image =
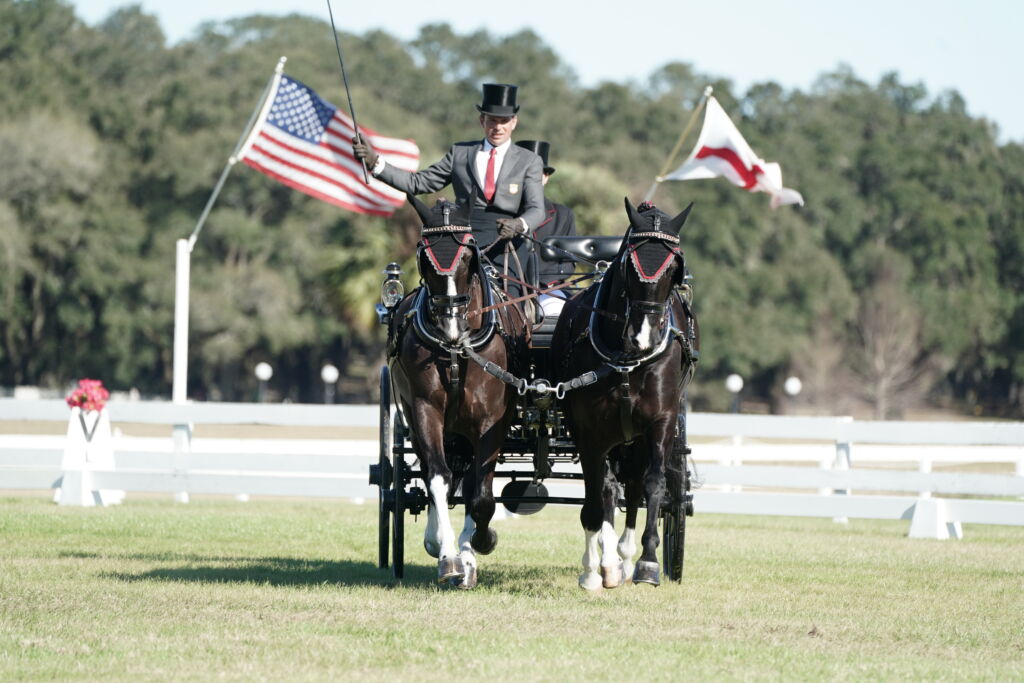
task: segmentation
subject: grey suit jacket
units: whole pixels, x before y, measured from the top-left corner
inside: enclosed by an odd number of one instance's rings
[[[483,179],[477,177],[475,165],[476,153],[482,148],[483,140],[455,143],[442,159],[428,167],[416,172],[406,171],[387,164],[376,177],[387,184],[401,191],[415,195],[437,192],[451,183],[457,202],[468,201],[476,189],[476,207],[485,209],[488,205],[483,196]],[[542,181],[543,163],[539,156],[530,151],[512,144],[506,153],[496,183],[496,190],[491,206],[524,219],[531,231],[546,219]]]

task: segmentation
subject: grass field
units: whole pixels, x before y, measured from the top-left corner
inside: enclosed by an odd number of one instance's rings
[[[575,508],[550,508],[535,517],[498,522],[501,543],[493,555],[482,558],[480,587],[471,593],[436,589],[435,564],[420,548],[424,519],[408,523],[406,580],[396,585],[389,572],[376,569],[376,507],[334,502],[197,500],[187,505],[137,497],[110,509],[58,508],[41,497],[0,498],[0,680],[350,680],[371,681],[468,680],[833,680],[837,679],[1024,680],[1024,529],[970,526],[961,542],[908,540],[906,523],[854,521],[845,526],[822,520],[703,515],[690,519],[685,581],[587,594],[575,586],[583,544]]]

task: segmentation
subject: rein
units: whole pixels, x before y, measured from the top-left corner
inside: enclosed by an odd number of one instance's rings
[[[497,276],[516,284],[520,285],[527,289],[536,290],[532,293],[479,309],[479,313],[483,313],[516,303],[536,298],[541,295],[566,288],[585,280],[593,277],[593,274],[584,274],[563,282],[560,284],[547,288],[540,288],[517,279],[502,273],[496,273]]]

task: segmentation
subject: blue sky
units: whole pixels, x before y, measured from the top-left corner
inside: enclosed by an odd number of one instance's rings
[[[898,71],[902,83],[924,82],[931,96],[951,87],[962,94],[972,115],[985,117],[999,124],[1001,141],[1024,141],[1024,94],[1019,86],[1024,59],[1024,3],[1011,0],[863,0],[854,3],[831,0],[720,0],[709,2],[636,0],[612,2],[604,0],[521,0],[505,3],[459,0],[430,3],[423,0],[393,0],[353,3],[331,0],[338,28],[358,33],[378,27],[402,39],[412,38],[422,24],[444,21],[461,33],[483,28],[500,36],[532,27],[588,85],[604,80],[642,80],[653,70],[670,61],[690,62],[701,72],[727,77],[742,89],[756,82],[772,80],[788,88],[807,89],[819,74],[845,62],[859,77],[873,83],[887,71]],[[257,13],[278,14],[297,12],[328,20],[326,0],[137,0],[144,10],[157,16],[172,43],[187,37],[200,23]],[[88,23],[96,23],[127,2],[120,0],[73,0],[78,15]]]

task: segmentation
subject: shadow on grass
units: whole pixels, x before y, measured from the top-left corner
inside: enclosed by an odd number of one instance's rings
[[[225,558],[205,557],[183,566],[154,569],[137,573],[125,572],[107,572],[103,577],[128,582],[188,582],[217,584],[228,583],[246,583],[277,586],[305,586],[329,584],[340,586],[375,586],[391,588],[401,585],[393,576],[391,569],[381,569],[371,562],[341,561],[323,561],[288,558]],[[406,565],[403,582],[409,584],[427,583],[433,579],[435,572],[432,568]],[[147,559],[142,557],[134,557],[130,559]]]
[[[64,552],[59,556],[83,559],[117,559],[146,562],[172,562],[179,566],[153,569],[140,572],[104,572],[101,577],[126,582],[183,582],[216,584],[231,583],[263,584],[275,586],[305,586],[329,584],[340,586],[377,586],[388,589],[404,585],[412,587],[434,586],[436,579],[435,566],[405,565],[404,577],[401,583],[393,577],[391,568],[379,569],[375,563],[345,560],[334,561],[298,558],[266,557],[239,557],[173,553],[112,553]],[[549,585],[558,572],[534,566],[487,564],[481,566],[481,587],[508,593],[532,592],[538,587]]]

